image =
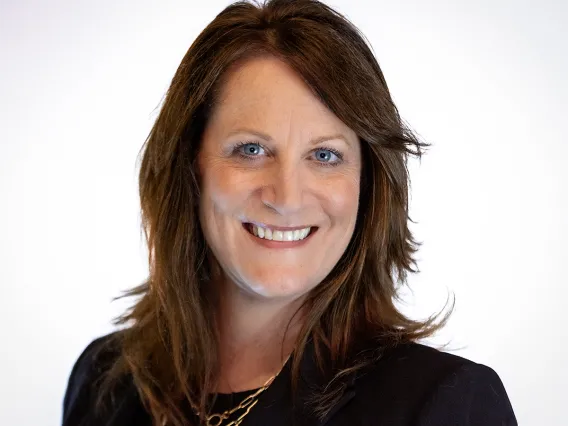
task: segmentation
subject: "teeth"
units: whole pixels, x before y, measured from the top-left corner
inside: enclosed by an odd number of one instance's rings
[[[272,230],[268,228],[264,228],[253,224],[251,224],[252,231],[254,235],[260,238],[276,241],[296,241],[301,240],[307,237],[310,232],[311,227],[305,227],[307,228],[292,231],[288,231]]]

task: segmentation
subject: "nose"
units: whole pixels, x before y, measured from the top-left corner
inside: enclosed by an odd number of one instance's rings
[[[281,164],[275,165],[266,177],[268,180],[263,189],[262,196],[262,202],[273,210],[281,215],[289,215],[302,209],[302,202],[305,183],[300,168],[296,165],[286,164],[288,165]]]

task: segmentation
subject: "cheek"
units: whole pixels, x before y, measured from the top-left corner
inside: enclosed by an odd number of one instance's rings
[[[355,177],[347,177],[347,176],[340,179],[336,179],[328,184],[326,190],[326,199],[327,209],[330,215],[343,222],[348,222],[355,221],[358,207],[360,190],[359,185],[359,179]]]
[[[206,219],[210,219],[213,214],[231,214],[242,206],[252,190],[252,181],[246,179],[246,175],[220,161],[212,161],[204,164],[203,185],[201,191],[201,204],[204,209],[203,213]]]

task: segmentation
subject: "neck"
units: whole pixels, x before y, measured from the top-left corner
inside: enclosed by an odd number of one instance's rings
[[[228,393],[258,388],[280,371],[293,349],[302,324],[301,313],[296,313],[304,299],[272,300],[262,299],[246,293],[234,284],[224,284],[219,303],[219,327],[220,375],[217,392]]]

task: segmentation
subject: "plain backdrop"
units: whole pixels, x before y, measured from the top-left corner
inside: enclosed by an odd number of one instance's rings
[[[432,147],[420,161],[411,161],[412,192],[411,205],[412,230],[423,244],[417,256],[421,273],[410,276],[404,311],[420,319],[442,308],[448,296],[455,295],[457,308],[447,327],[431,344],[449,343],[454,353],[493,367],[503,380],[521,425],[566,426],[565,409],[568,402],[567,327],[568,150],[565,129],[568,112],[568,3],[556,0],[408,1],[335,0],[329,4],[352,20],[369,39],[403,119]],[[127,308],[129,301],[110,302],[120,292],[140,283],[147,275],[146,248],[141,234],[137,186],[137,157],[177,66],[197,34],[230,2],[181,0],[147,1],[0,0],[0,425],[60,425],[62,399],[73,363],[90,340],[112,330],[111,319]]]

